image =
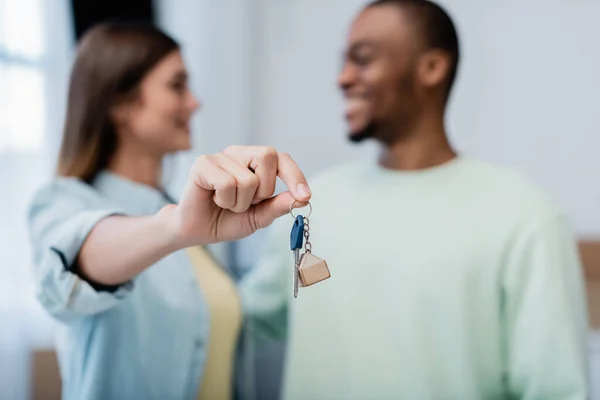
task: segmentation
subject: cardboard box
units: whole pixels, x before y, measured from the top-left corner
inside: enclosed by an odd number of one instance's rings
[[[600,282],[600,240],[584,240],[579,243],[579,248],[582,264],[583,262],[585,276],[588,282]]]
[[[56,354],[52,349],[40,349],[33,352],[32,369],[32,383],[31,398],[34,400],[61,400],[61,383]]]
[[[580,242],[579,247],[580,253],[587,285],[588,307],[590,322],[590,324],[594,330],[600,330],[600,241],[592,240],[584,240]]]

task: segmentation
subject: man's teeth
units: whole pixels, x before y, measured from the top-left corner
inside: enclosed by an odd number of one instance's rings
[[[346,107],[345,107],[347,112],[351,112],[365,105],[365,101],[361,99],[352,99],[352,98],[346,100]]]

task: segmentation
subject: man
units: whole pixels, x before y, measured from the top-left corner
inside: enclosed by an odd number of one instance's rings
[[[575,399],[587,399],[586,358],[586,314],[581,270],[574,240],[559,209],[517,173],[456,154],[448,140],[444,124],[445,110],[457,70],[460,50],[453,22],[438,5],[425,0],[382,0],[369,4],[356,18],[349,32],[345,62],[338,81],[346,100],[346,116],[352,142],[374,139],[382,145],[377,162],[342,165],[311,180],[313,213],[310,218],[312,253],[328,262],[332,278],[300,290],[297,300],[291,295],[292,254],[288,246],[293,219],[280,221],[255,271],[242,283],[247,310],[256,331],[285,335],[286,311],[289,319],[288,346],[283,397],[287,399]]]

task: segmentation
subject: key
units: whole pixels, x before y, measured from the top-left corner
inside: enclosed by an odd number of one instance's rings
[[[327,264],[324,260],[317,257],[312,254],[312,245],[310,241],[310,232],[309,234],[310,227],[308,218],[304,218],[305,253],[301,257],[298,267],[298,274],[303,286],[306,287],[330,278],[331,275]]]
[[[298,270],[300,259],[299,253],[303,245],[304,233],[304,216],[298,215],[295,219],[294,224],[291,231],[290,238],[290,248],[294,253],[293,278],[293,292],[294,298],[297,298],[298,292],[298,274],[299,274]]]
[[[292,228],[290,239],[290,247],[294,252],[293,286],[294,296],[296,298],[298,294],[298,287],[304,287],[309,286],[327,279],[331,276],[327,263],[323,260],[317,257],[312,254],[312,245],[310,241],[310,230],[309,217],[312,212],[312,204],[308,203],[310,210],[308,216],[304,217],[302,215],[294,216],[292,209],[295,201],[290,204],[290,213],[294,219],[294,224]],[[299,255],[304,241],[305,253],[300,257]]]

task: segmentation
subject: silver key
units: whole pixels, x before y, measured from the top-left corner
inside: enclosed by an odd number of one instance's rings
[[[294,298],[297,298],[298,292],[299,270],[300,254],[300,250],[302,249],[304,237],[304,218],[300,215],[297,217],[295,217],[294,224],[291,231],[290,238],[290,248],[294,253],[293,276],[293,292]]]
[[[297,298],[299,283],[298,285],[299,278],[298,280],[299,273],[300,249],[295,249],[294,252],[294,258],[293,279],[293,290],[294,298]]]

